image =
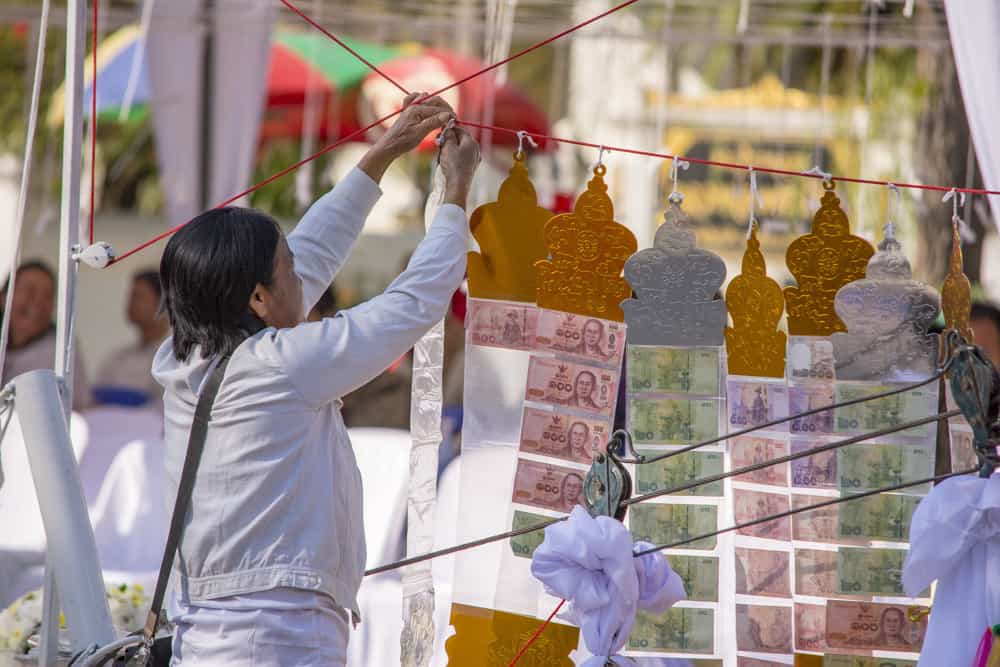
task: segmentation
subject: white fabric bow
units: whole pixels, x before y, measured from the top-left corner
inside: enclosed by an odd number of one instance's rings
[[[591,517],[582,507],[576,506],[567,521],[547,526],[543,543],[534,552],[531,569],[534,576],[541,581],[548,593],[565,599],[571,604],[566,616],[580,626],[586,647],[594,656],[583,663],[583,667],[603,667],[609,660],[618,665],[630,665],[631,661],[616,655],[627,642],[638,608],[659,614],[686,597],[679,575],[671,570],[666,558],[657,552],[634,559],[631,535],[621,522],[608,517]],[[634,545],[637,551],[652,546],[641,542]]]

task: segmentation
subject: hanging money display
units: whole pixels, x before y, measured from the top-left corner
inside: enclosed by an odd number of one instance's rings
[[[720,377],[726,317],[725,304],[715,296],[725,278],[725,265],[719,256],[698,247],[678,193],[673,194],[653,246],[638,253],[626,262],[625,275],[636,296],[622,304],[629,333],[626,372],[627,422],[639,453],[646,455],[663,454],[719,435],[723,408]],[[726,620],[723,610],[731,605],[732,587],[725,587],[719,573],[732,566],[726,558],[727,536],[720,536],[694,542],[666,552],[671,568],[681,576],[688,598],[659,616],[639,613],[627,645],[629,656],[685,658],[698,665],[722,665]],[[722,481],[632,506],[626,518],[634,539],[663,544],[713,531],[727,521]],[[725,463],[722,444],[632,467],[637,494],[661,491],[723,471]]]

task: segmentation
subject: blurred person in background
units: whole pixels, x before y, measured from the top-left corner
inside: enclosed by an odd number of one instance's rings
[[[99,403],[132,406],[148,405],[162,410],[162,391],[153,379],[151,369],[156,351],[169,332],[169,322],[161,307],[162,291],[158,271],[150,269],[134,273],[126,313],[127,321],[135,327],[137,337],[134,343],[116,350],[106,359],[99,372],[93,398]]]
[[[975,344],[980,346],[995,366],[1000,370],[1000,308],[988,303],[974,303],[971,308],[970,325],[973,331]]]
[[[32,260],[21,264],[16,271],[11,313],[3,313],[4,317],[10,316],[8,343],[2,377],[3,387],[15,377],[32,370],[53,369],[56,352],[56,328],[53,320],[56,300],[56,277],[54,271],[45,263],[39,260]],[[88,407],[90,403],[90,392],[78,343],[74,346],[73,387],[73,409],[78,410]],[[7,286],[0,295],[0,307],[6,303]]]

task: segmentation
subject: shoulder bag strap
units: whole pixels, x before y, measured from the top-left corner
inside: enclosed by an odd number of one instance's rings
[[[186,455],[177,493],[165,549],[159,572],[156,588],[143,632],[145,643],[151,645],[155,633],[174,559],[181,537],[198,469],[206,438],[210,413],[230,359],[230,354],[222,357],[199,396],[190,433]]]

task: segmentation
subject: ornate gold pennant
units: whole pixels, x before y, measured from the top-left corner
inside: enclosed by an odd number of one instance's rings
[[[573,212],[553,216],[545,226],[545,242],[551,258],[538,261],[535,265],[538,280],[537,303],[540,307],[619,321],[624,319],[620,303],[631,295],[631,289],[621,274],[625,262],[637,250],[637,242],[633,234],[624,226],[614,221],[614,210],[603,177],[607,169],[600,163],[594,170],[594,176],[578,199]]]
[[[544,227],[554,214],[537,204],[536,192],[529,178],[524,153],[517,152],[507,178],[500,186],[497,200],[478,207],[470,217],[470,228],[480,247],[480,251],[468,253],[469,292],[471,297],[528,302],[535,302],[537,291],[534,264],[547,256],[544,238]]]
[[[784,309],[784,296],[778,283],[767,276],[765,262],[757,235],[757,226],[754,222],[742,261],[741,274],[733,278],[726,292],[725,302],[734,325],[725,329],[728,370],[729,374],[771,377],[784,377],[785,371],[786,333],[776,330]]]
[[[957,224],[953,224],[951,260],[949,272],[945,279],[941,290],[942,302],[942,308],[945,318],[945,329],[956,329],[968,343],[973,342],[973,333],[969,322],[971,307],[971,286],[963,268],[964,263],[960,237]]]
[[[507,667],[520,649],[525,645],[543,623],[541,619],[460,604],[452,604],[450,623],[457,633],[447,640],[445,646],[449,659],[449,665],[481,665],[485,667]],[[524,667],[572,667],[573,663],[568,655],[578,647],[580,629],[552,621],[532,644],[517,664]]]
[[[788,320],[788,328],[791,335],[828,336],[835,332],[846,331],[846,327],[834,311],[834,299],[838,290],[848,283],[864,277],[867,263],[874,253],[874,248],[861,237],[851,235],[848,218],[840,206],[833,182],[823,182],[825,191],[820,207],[813,219],[812,232],[796,239],[790,244],[786,253],[786,263],[797,282],[797,286],[788,287],[784,290]]]

